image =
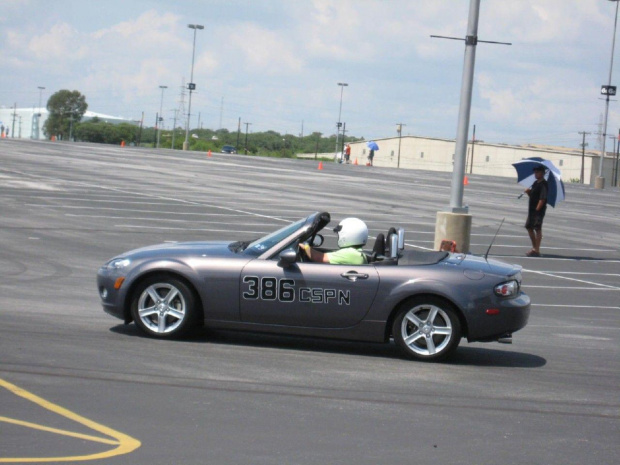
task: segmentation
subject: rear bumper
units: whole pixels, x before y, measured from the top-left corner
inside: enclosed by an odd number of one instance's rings
[[[478,309],[469,322],[469,330],[467,338],[469,342],[477,341],[482,342],[495,341],[507,334],[511,334],[521,329],[527,325],[530,313],[530,299],[527,294],[521,293],[518,297],[511,299],[498,299],[489,305],[484,306]]]

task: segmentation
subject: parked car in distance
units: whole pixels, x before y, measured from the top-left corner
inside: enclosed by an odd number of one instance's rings
[[[236,147],[228,145],[224,145],[221,150],[222,153],[235,154],[237,153]]]

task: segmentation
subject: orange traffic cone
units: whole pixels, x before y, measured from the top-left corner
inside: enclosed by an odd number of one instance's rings
[[[469,184],[468,179],[468,178],[466,175],[464,178],[463,185],[467,185]]]
[[[319,161],[318,170],[322,170],[323,169],[323,165],[322,160],[320,163]]]
[[[212,157],[212,153],[210,149],[208,152],[208,156],[207,154],[208,157]]]
[[[121,147],[125,147],[125,142],[126,141],[122,140],[120,145]]]

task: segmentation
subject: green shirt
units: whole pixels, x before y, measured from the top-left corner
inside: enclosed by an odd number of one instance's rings
[[[366,258],[361,248],[347,247],[349,248],[343,248],[333,252],[327,253],[327,256],[329,259],[330,264],[355,265],[366,264]]]

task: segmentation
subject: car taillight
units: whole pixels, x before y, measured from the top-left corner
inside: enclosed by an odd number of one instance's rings
[[[504,297],[509,297],[518,294],[519,290],[519,285],[517,281],[507,281],[509,282],[502,283],[494,287],[494,291],[497,296]]]

